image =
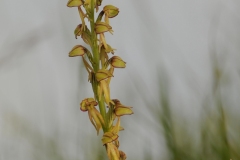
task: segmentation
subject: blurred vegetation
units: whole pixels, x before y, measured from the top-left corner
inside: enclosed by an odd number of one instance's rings
[[[229,100],[232,94],[223,94],[225,90],[229,85],[225,80],[228,75],[224,73],[224,67],[215,54],[212,55],[212,87],[205,97],[201,101],[202,113],[199,113],[201,116],[200,120],[193,126],[186,123],[187,119],[183,115],[179,114],[177,118],[173,113],[174,109],[171,105],[171,96],[169,92],[169,88],[171,85],[165,70],[159,74],[158,85],[159,89],[158,102],[154,101],[147,96],[142,94],[142,98],[146,106],[150,107],[149,111],[157,125],[152,127],[159,135],[163,135],[165,143],[160,145],[167,147],[167,156],[156,159],[151,150],[150,145],[143,145],[143,160],[226,160],[240,160],[240,117],[235,114],[231,114],[236,110],[231,110],[226,101]],[[64,152],[59,140],[57,128],[53,128],[53,136],[46,135],[36,126],[31,126],[28,121],[16,113],[12,113],[12,116],[7,115],[6,125],[11,126],[13,129],[10,134],[14,133],[13,137],[20,137],[25,139],[32,149],[28,152],[30,159],[39,160],[45,159],[48,160],[82,160],[82,156],[87,160],[105,160],[107,159],[104,147],[100,147],[101,143],[96,144],[96,141],[91,139],[87,139],[89,146],[86,148],[86,141],[80,143],[77,139],[76,142],[76,146],[79,145],[79,149],[83,155],[79,155],[79,158],[68,157]],[[10,145],[5,145],[5,144],[0,147],[5,147],[0,153],[0,160],[13,157]],[[143,88],[138,86],[141,83],[137,83],[135,86],[139,93],[144,93]],[[98,154],[92,156],[91,151],[87,152],[88,148],[94,149]],[[149,119],[143,115],[137,115],[135,121],[137,121],[143,117]],[[160,136],[159,136],[157,140],[160,144]],[[134,110],[137,109],[134,105]],[[131,155],[133,158],[135,155]]]
[[[168,160],[240,160],[240,127],[238,122],[240,122],[239,117],[233,117],[224,102],[227,97],[221,97],[221,88],[224,83],[221,83],[222,71],[217,63],[213,62],[213,74],[214,72],[212,90],[202,104],[202,108],[203,112],[199,124],[195,125],[200,127],[194,132],[190,132],[193,126],[184,125],[186,118],[179,116],[182,123],[174,117],[170,103],[169,86],[166,74],[160,76],[159,81],[159,105],[153,104],[145,98],[146,106],[152,106],[150,111],[154,118],[158,123],[161,129],[156,127],[155,132],[158,132],[164,136],[165,141],[165,145],[168,151],[167,156]],[[46,136],[40,132],[30,127],[28,127],[27,122],[22,122],[21,117],[14,122],[15,126],[22,126],[18,133],[22,132],[22,136],[27,137],[33,148],[31,154],[33,159],[41,159],[62,160],[66,159],[70,160],[72,159],[63,155],[58,143],[58,138]],[[98,150],[98,155],[94,155],[87,153],[83,156],[87,159],[102,160],[107,159],[104,149],[99,147],[93,147]],[[144,149],[144,160],[152,160],[154,159],[149,148],[143,145],[147,149]],[[16,123],[21,121],[21,125]],[[14,115],[15,119],[18,116]],[[158,160],[162,159],[160,156]],[[85,145],[84,143],[79,145]],[[99,144],[94,144],[97,145],[102,146]]]
[[[212,71],[213,75],[212,84],[212,89],[210,93],[206,96],[207,98],[202,100],[202,111],[201,118],[197,126],[199,126],[194,135],[189,132],[193,126],[183,125],[185,124],[179,126],[175,125],[180,123],[173,118],[170,102],[170,95],[168,94],[168,90],[169,84],[167,84],[168,80],[166,75],[160,79],[160,106],[155,108],[153,115],[157,118],[163,129],[163,134],[165,138],[166,146],[168,150],[169,160],[240,160],[240,123],[240,117],[234,117],[225,102],[223,101],[228,99],[231,95],[226,96],[221,94],[226,83],[223,83],[223,72],[222,66],[218,61],[216,55],[213,55],[212,64]],[[179,119],[183,122],[185,121],[184,116]]]

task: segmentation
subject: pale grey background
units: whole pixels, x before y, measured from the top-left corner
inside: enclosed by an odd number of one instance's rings
[[[155,160],[166,155],[164,141],[156,130],[154,120],[148,112],[149,108],[143,102],[143,96],[150,101],[158,102],[158,73],[162,70],[166,71],[170,79],[170,92],[172,97],[171,101],[176,113],[185,115],[192,121],[197,121],[201,106],[198,97],[204,97],[211,84],[211,62],[210,55],[213,50],[224,59],[224,72],[231,77],[226,80],[232,82],[231,90],[227,91],[226,94],[232,94],[232,99],[229,107],[239,109],[239,90],[240,56],[239,52],[240,42],[240,2],[236,0],[150,0],[146,1],[136,0],[103,0],[103,5],[112,4],[120,8],[120,14],[110,21],[114,31],[114,35],[106,35],[108,43],[117,48],[116,55],[121,56],[127,63],[127,69],[117,70],[111,84],[112,97],[120,99],[124,104],[134,107],[134,115],[122,118],[122,123],[126,130],[120,134],[121,147],[127,154],[130,159],[143,156],[145,148],[149,147]],[[72,32],[80,22],[76,9],[66,7],[67,1],[47,0],[29,0],[13,1],[1,0],[0,11],[0,160],[21,160],[46,159],[49,149],[60,151],[63,159],[79,159],[84,160],[87,155],[91,154],[90,148],[97,149],[101,144],[92,145],[89,141],[100,141],[100,136],[96,137],[96,132],[88,120],[87,113],[80,112],[79,107],[81,100],[87,97],[92,97],[92,91],[80,58],[69,58],[68,53],[75,44],[84,44],[80,39],[76,40]],[[136,86],[141,88],[144,93],[139,91]],[[144,117],[150,118],[146,121]]]

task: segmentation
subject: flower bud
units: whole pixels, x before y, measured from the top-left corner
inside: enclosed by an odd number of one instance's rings
[[[110,64],[115,68],[125,68],[126,66],[126,62],[125,62],[118,56],[114,56],[108,60],[109,65]]]
[[[82,0],[69,0],[67,4],[68,7],[78,7],[82,5],[83,5],[83,4]]]
[[[113,75],[107,70],[102,69],[98,71],[95,75],[97,81],[100,81],[110,77],[113,77]]]
[[[103,9],[103,10],[105,13],[105,14],[108,18],[112,18],[118,15],[119,11],[120,10],[116,7],[112,5],[106,5]]]
[[[111,34],[113,32],[112,27],[108,24],[104,22],[96,22],[95,26],[95,30],[97,34],[104,33],[104,32],[108,32],[108,30]]]
[[[69,57],[82,56],[87,52],[87,49],[84,47],[80,45],[76,45],[76,47],[75,45],[69,53]]]

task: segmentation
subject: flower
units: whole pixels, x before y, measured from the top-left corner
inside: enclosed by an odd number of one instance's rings
[[[83,100],[80,104],[80,110],[84,111],[82,112],[88,111],[89,118],[91,122],[97,131],[97,134],[99,134],[99,130],[103,127],[101,126],[104,125],[104,121],[102,116],[99,112],[95,107],[97,104],[97,102],[93,99],[95,98],[87,98]]]
[[[105,16],[109,17],[107,18],[112,18],[118,15],[119,11],[120,10],[116,7],[112,5],[106,5],[103,9],[103,10],[105,14]]]
[[[134,113],[133,112],[131,108],[133,107],[129,107],[122,105],[118,99],[114,99],[112,100],[115,104],[115,107],[114,112],[116,116],[130,115]]]
[[[104,22],[96,22],[95,25],[95,30],[97,34],[104,33],[104,32],[108,32],[112,33],[113,32],[112,27],[108,24]]]
[[[76,45],[76,47],[75,45],[69,53],[69,57],[82,56],[87,52],[87,49],[81,45]]]
[[[118,56],[114,56],[108,60],[108,63],[111,64],[112,67],[117,68],[125,68],[126,66],[126,62],[125,62]]]

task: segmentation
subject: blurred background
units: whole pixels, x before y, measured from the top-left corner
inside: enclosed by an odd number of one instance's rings
[[[203,0],[199,1],[185,0],[150,0],[146,1],[132,0],[103,0],[102,6],[109,4],[117,6],[120,10],[120,14],[110,21],[114,31],[114,35],[106,34],[107,41],[112,47],[118,50],[114,53],[127,62],[127,68],[116,70],[111,83],[111,97],[119,99],[124,105],[133,106],[134,115],[122,117],[121,122],[125,130],[120,133],[120,149],[126,153],[129,160],[240,160],[240,43],[240,0]],[[0,131],[0,160],[107,160],[106,154],[101,142],[101,133],[98,137],[94,128],[88,119],[88,115],[79,110],[79,104],[84,98],[93,97],[91,86],[87,81],[87,74],[80,58],[69,58],[68,53],[75,44],[84,44],[80,38],[76,40],[73,33],[76,26],[81,23],[76,9],[66,7],[67,1],[48,0],[34,1],[27,0],[15,1],[1,0],[0,11]]]

